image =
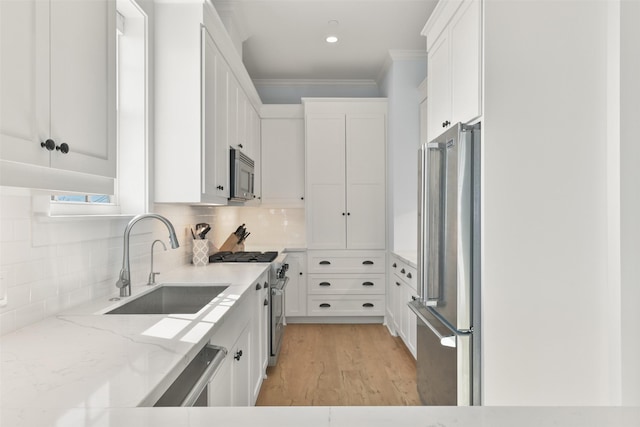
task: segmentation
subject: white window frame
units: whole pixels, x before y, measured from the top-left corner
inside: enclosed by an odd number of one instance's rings
[[[112,203],[102,203],[53,201],[49,198],[47,209],[49,216],[109,216],[133,215],[149,211],[149,145],[148,82],[149,78],[148,53],[148,17],[135,0],[117,0],[117,53],[116,57],[117,83],[116,107],[117,111],[117,175],[114,195],[109,195]],[[125,70],[135,70],[123,81],[121,71]]]

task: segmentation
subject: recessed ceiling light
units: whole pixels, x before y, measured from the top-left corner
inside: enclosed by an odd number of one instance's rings
[[[337,43],[338,41],[338,37],[334,35],[331,35],[327,36],[326,39],[325,39],[327,43]]]

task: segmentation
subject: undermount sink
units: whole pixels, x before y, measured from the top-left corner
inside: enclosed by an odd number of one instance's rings
[[[164,285],[146,294],[136,298],[117,308],[104,314],[190,314],[198,312],[200,310],[218,295],[229,287],[225,285],[205,286],[181,285]]]

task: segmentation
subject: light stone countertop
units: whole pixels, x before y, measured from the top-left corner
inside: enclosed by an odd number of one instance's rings
[[[0,373],[0,426],[15,427],[55,426],[60,427],[137,427],[274,426],[336,427],[369,426],[431,426],[450,427],[457,426],[526,427],[553,426],[608,427],[640,427],[640,408],[518,408],[476,407],[472,408],[432,407],[337,407],[165,408],[135,407],[153,403],[213,333],[224,323],[225,315],[259,276],[267,270],[269,264],[212,264],[205,267],[188,266],[163,274],[163,283],[229,283],[230,287],[218,297],[220,302],[227,300],[228,304],[214,303],[194,316],[153,315],[137,316],[99,315],[116,304],[105,299],[87,304],[3,336],[0,341],[1,368]],[[149,290],[145,285],[132,288],[132,294],[136,295]]]
[[[225,320],[225,313],[230,312],[256,279],[269,268],[269,264],[223,264],[200,267],[186,266],[164,274],[163,283],[218,283],[231,285],[198,313],[190,315],[104,315],[100,314],[125,303],[129,299],[113,303],[107,297],[80,306],[3,336],[0,340],[0,403],[3,413],[8,408],[104,408],[144,406],[153,404]],[[144,285],[132,287],[132,296],[155,289]]]
[[[393,254],[400,258],[404,261],[410,264],[412,267],[417,268],[417,251],[411,251],[406,250],[402,251],[392,251]]]

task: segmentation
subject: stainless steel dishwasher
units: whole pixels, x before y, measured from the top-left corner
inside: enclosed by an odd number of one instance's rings
[[[153,405],[156,407],[189,406],[208,406],[208,385],[222,363],[227,353],[226,349],[222,347],[211,345],[205,345],[156,403]]]

